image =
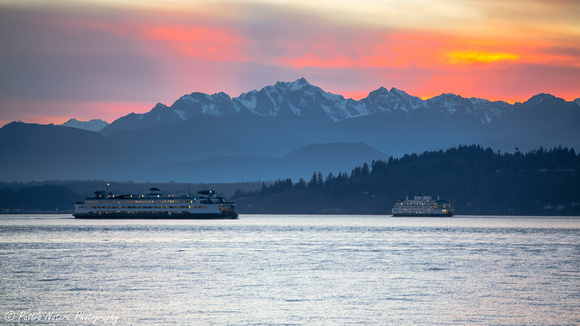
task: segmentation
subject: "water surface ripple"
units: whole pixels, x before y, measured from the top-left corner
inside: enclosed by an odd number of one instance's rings
[[[238,220],[76,220],[67,215],[25,215],[0,217],[0,324],[73,325],[363,325],[580,325],[580,218],[511,217],[395,218],[388,216],[348,216],[244,215]]]

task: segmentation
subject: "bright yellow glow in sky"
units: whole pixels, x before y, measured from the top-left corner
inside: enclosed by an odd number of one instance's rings
[[[449,53],[450,63],[455,64],[482,63],[487,63],[499,61],[514,61],[520,58],[518,55],[509,53],[489,53],[473,51],[465,51],[461,52],[455,52]]]

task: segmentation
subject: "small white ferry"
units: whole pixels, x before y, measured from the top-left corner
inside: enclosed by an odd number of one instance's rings
[[[73,216],[77,218],[116,219],[212,219],[236,219],[238,215],[235,210],[235,203],[224,201],[223,197],[218,197],[213,189],[200,191],[195,195],[188,194],[182,195],[170,195],[164,196],[158,188],[150,188],[149,194],[141,195],[114,195],[105,191],[96,191],[95,196],[75,205]]]
[[[454,210],[449,202],[450,201],[440,199],[434,200],[429,196],[415,195],[413,199],[409,199],[407,195],[406,201],[398,201],[392,209],[392,215],[395,216],[426,217],[436,216],[441,217],[450,217],[454,215]]]

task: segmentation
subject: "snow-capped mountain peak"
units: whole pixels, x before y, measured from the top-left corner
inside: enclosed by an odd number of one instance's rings
[[[106,121],[99,119],[92,119],[88,121],[80,121],[76,119],[72,118],[73,119],[70,119],[66,122],[60,125],[63,126],[92,131],[99,131],[109,125]]]
[[[403,91],[399,90],[393,87],[388,91],[385,87],[381,87],[376,90],[369,93],[369,96],[361,101],[364,102],[371,113],[380,112],[390,114],[398,111],[407,115],[411,114],[411,112],[425,106],[422,99],[412,96]]]
[[[305,78],[301,78],[293,82],[277,82],[274,86],[274,88],[280,89],[284,89],[288,91],[293,92],[298,91],[306,87],[314,87],[313,85],[308,82]]]
[[[198,92],[195,92],[190,94],[182,96],[178,100],[174,102],[171,108],[175,114],[183,120],[187,120],[202,116],[207,116],[220,117],[232,112],[236,111],[232,103],[232,99],[228,94],[221,92],[210,95]]]
[[[535,95],[528,100],[527,102],[538,104],[542,103],[544,101],[552,101],[556,99],[556,97],[550,94],[541,93],[536,95]]]
[[[351,108],[349,108],[343,96],[326,92],[318,87],[312,85],[306,79],[302,78],[292,82],[278,82],[273,86],[267,86],[258,91],[254,90],[247,93],[242,94],[238,97],[233,99],[240,110],[246,109],[257,115],[265,117],[273,117],[281,115],[291,115],[304,117],[309,116],[325,116],[334,121],[339,121],[352,115]]]

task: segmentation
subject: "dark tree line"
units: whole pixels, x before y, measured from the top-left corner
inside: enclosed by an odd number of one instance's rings
[[[249,192],[237,191],[233,199],[237,201],[239,212],[246,213],[379,214],[389,214],[392,207],[397,200],[420,193],[450,199],[456,210],[456,214],[485,214],[580,215],[580,156],[572,149],[559,147],[548,150],[541,148],[529,152],[501,153],[475,145],[436,151],[427,151],[420,154],[409,154],[399,158],[390,157],[387,161],[373,161],[370,166],[366,163],[353,169],[350,174],[344,173],[323,177],[321,172],[314,172],[310,181],[300,180],[295,183],[290,179],[281,179],[269,185],[263,184],[259,191]]]

